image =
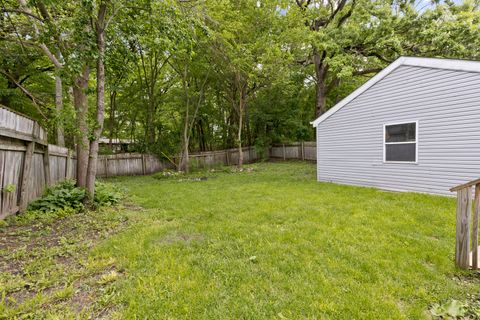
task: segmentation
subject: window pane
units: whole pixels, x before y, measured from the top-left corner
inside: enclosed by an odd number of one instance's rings
[[[416,143],[407,143],[405,144],[385,144],[386,150],[385,149],[386,154],[385,156],[387,161],[397,161],[416,162]]]
[[[407,124],[389,125],[385,127],[386,132],[385,133],[385,142],[401,142],[416,141],[416,123],[405,123]]]

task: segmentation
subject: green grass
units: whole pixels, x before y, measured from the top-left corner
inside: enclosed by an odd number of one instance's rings
[[[315,182],[315,165],[297,162],[250,164],[254,171],[201,173],[165,179],[151,177],[128,177],[109,180],[125,189],[134,205],[121,210],[118,215],[128,219],[128,225],[121,231],[106,238],[85,254],[89,261],[110,261],[113,266],[103,269],[91,283],[96,301],[89,310],[107,310],[108,318],[147,319],[412,319],[428,318],[431,303],[447,301],[452,298],[466,301],[468,294],[478,294],[478,274],[458,271],[454,266],[455,199],[410,193],[393,193],[372,189]],[[49,302],[49,306],[55,305],[56,300],[74,299],[78,280],[70,279]],[[206,175],[207,181],[194,178]]]
[[[252,166],[253,172],[209,174],[208,181],[160,180],[149,177],[125,178],[115,180],[128,189],[131,198],[146,210],[132,213],[135,222],[129,230],[109,240],[95,251],[103,258],[113,256],[126,271],[126,277],[119,282],[117,302],[124,306],[120,314],[127,318],[255,319],[276,318],[343,319],[426,318],[430,303],[454,297],[464,299],[467,293],[475,293],[479,282],[467,278],[453,267],[455,199],[410,193],[398,193],[315,182],[315,165],[298,163],[267,163]]]

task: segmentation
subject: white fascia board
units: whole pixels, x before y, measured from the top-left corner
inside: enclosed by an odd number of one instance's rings
[[[410,57],[404,57],[404,62],[401,64],[406,65],[431,68],[454,70],[458,71],[475,72],[480,72],[480,61],[466,60],[451,59],[439,58],[432,58]]]
[[[365,83],[326,112],[319,117],[314,121],[311,124],[315,127],[340,109],[347,104],[374,85],[376,83],[382,79],[389,74],[399,66],[401,65],[405,58],[404,57],[400,57]]]
[[[421,67],[442,69],[472,72],[480,72],[480,61],[460,60],[454,59],[432,58],[404,57],[400,57],[349,95],[311,123],[315,127],[328,118],[344,106],[360,95],[401,65],[405,65]]]

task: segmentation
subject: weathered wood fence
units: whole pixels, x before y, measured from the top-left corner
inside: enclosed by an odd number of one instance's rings
[[[45,173],[45,168],[49,169],[47,165],[48,159],[48,145],[46,141],[46,132],[33,120],[15,113],[5,108],[0,107],[0,185],[1,189],[0,206],[0,218],[4,217],[8,214],[19,210],[25,208],[29,201],[39,195],[43,190],[45,184],[50,182],[50,175]],[[41,184],[34,184],[35,175],[42,175]]]
[[[76,167],[77,163],[75,152],[66,148],[48,144],[46,131],[35,121],[27,117],[0,105],[0,220],[10,214],[26,209],[28,203],[42,195],[46,188],[58,182],[76,177]],[[153,155],[131,153],[131,154],[100,155],[98,159],[97,176],[102,177],[109,177],[125,175],[142,175],[149,174],[163,170],[167,168],[171,169],[175,168],[174,163],[160,159]],[[189,155],[189,162],[192,167],[207,168],[219,165],[237,165],[239,158],[239,153],[237,148],[223,150],[194,153]],[[263,153],[268,157],[290,159],[316,160],[315,142],[302,142],[292,144],[274,145],[268,152]],[[251,163],[261,159],[262,153],[253,147],[243,147],[244,163]],[[178,162],[179,158],[175,157],[172,162]]]
[[[283,144],[275,144],[270,148],[269,157],[274,158],[286,160],[291,159],[310,160],[314,161],[317,159],[316,152],[316,142],[293,142],[295,143]]]
[[[76,177],[76,157],[74,152],[66,148],[48,144],[46,131],[35,121],[25,116],[0,106],[0,220],[8,215],[25,209],[31,201],[41,196],[46,188],[59,182]],[[118,155],[99,156],[97,170],[97,175],[102,177],[149,174],[173,166],[152,155],[132,154],[116,154]]]
[[[125,153],[127,154],[104,155],[99,155],[98,158],[97,171],[96,175],[99,177],[108,177],[132,175],[145,175],[150,174],[167,169],[173,168],[174,166],[168,162],[164,161],[153,155],[136,153]]]
[[[229,149],[213,151],[200,152],[189,154],[189,165],[195,168],[208,168],[221,165],[237,165],[239,160],[239,153],[238,148]],[[261,160],[261,154],[253,147],[242,147],[243,155],[243,159],[244,163],[251,163],[256,161]],[[179,157],[175,157],[175,162],[178,163],[180,159]]]
[[[455,261],[457,266],[462,269],[466,269],[470,268],[475,269],[479,269],[479,249],[478,244],[480,197],[480,179],[477,179],[450,189],[451,192],[457,192],[456,230],[456,238]],[[473,205],[473,217],[472,214],[472,186],[474,190]]]

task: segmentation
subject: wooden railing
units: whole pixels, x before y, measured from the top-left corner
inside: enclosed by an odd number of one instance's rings
[[[470,268],[475,269],[479,268],[478,228],[479,220],[480,196],[480,179],[476,179],[465,184],[459,185],[450,189],[451,192],[457,192],[456,234],[456,243],[455,258],[456,264],[459,268],[464,269]],[[474,187],[473,210],[473,222],[471,222],[472,218],[472,187]]]

